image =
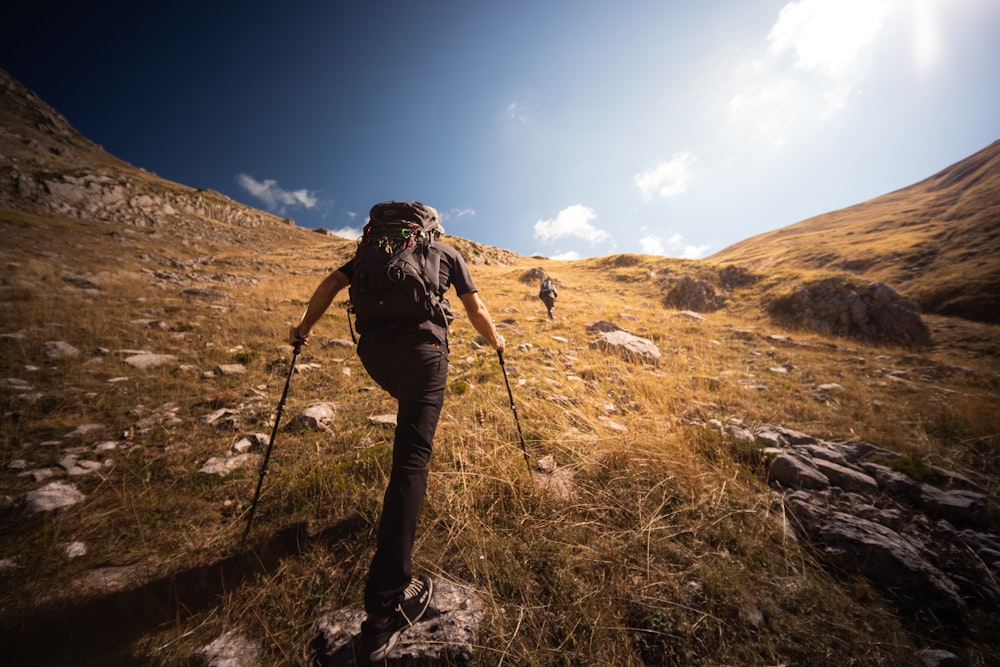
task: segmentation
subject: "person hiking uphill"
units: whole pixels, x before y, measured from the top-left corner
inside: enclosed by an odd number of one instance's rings
[[[398,401],[397,422],[393,441],[392,464],[377,533],[376,549],[365,584],[364,605],[368,616],[361,626],[361,645],[365,656],[372,662],[384,659],[396,644],[402,631],[417,622],[426,611],[433,593],[433,581],[425,575],[412,575],[412,551],[418,518],[425,497],[432,443],[442,407],[448,372],[448,327],[453,318],[445,293],[453,285],[475,330],[496,350],[502,353],[506,341],[499,335],[460,252],[438,239],[442,232],[437,210],[418,202],[384,202],[373,206],[355,257],[328,275],[316,288],[298,325],[289,331],[289,344],[307,344],[314,326],[342,289],[349,287],[359,337],[357,352],[369,376]]]
[[[545,276],[541,283],[538,296],[546,306],[549,319],[554,319],[554,314],[555,300],[558,294],[555,286],[550,277]]]

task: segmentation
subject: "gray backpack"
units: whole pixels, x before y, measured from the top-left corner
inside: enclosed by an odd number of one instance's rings
[[[441,249],[435,242],[443,231],[437,211],[431,207],[415,201],[391,201],[373,205],[353,260],[353,275],[349,288],[351,310],[355,315],[357,332],[362,335],[371,328],[383,323],[409,321],[417,323],[432,320],[447,327],[454,318],[447,300],[439,294]]]

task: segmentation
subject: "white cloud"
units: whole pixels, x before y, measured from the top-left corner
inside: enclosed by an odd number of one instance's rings
[[[642,193],[645,200],[649,201],[656,195],[665,198],[677,196],[686,192],[690,178],[690,169],[695,159],[687,152],[678,152],[669,160],[636,175],[632,180]]]
[[[305,189],[290,191],[281,188],[274,179],[267,179],[259,181],[247,174],[242,173],[237,176],[237,183],[254,197],[263,202],[266,208],[273,212],[283,213],[290,208],[301,208],[311,209],[316,207],[318,203],[317,197]]]
[[[592,243],[596,243],[608,239],[610,234],[595,227],[590,223],[598,217],[593,209],[579,204],[575,204],[561,210],[554,219],[537,221],[534,226],[535,237],[546,241],[559,238],[572,237],[582,238]]]
[[[467,217],[471,217],[476,215],[475,209],[469,208],[462,209],[451,209],[448,211],[441,213],[441,218],[448,221],[461,219]]]
[[[793,143],[800,133],[846,110],[860,95],[859,87],[870,72],[869,61],[871,49],[888,22],[903,4],[903,0],[798,0],[788,3],[781,9],[767,36],[767,52],[738,71],[736,77],[742,87],[730,98],[729,110],[738,133],[753,145],[772,150],[780,150]]]
[[[505,117],[510,121],[516,124],[521,125],[526,124],[528,120],[528,116],[529,108],[525,103],[516,101],[509,103],[505,110]]]
[[[331,230],[332,235],[354,241],[358,240],[362,235],[362,230],[357,228],[349,227],[343,227],[339,229]]]
[[[701,259],[709,249],[708,245],[698,246],[686,243],[680,234],[675,233],[666,239],[657,235],[647,235],[640,239],[641,254],[671,257],[681,257],[687,259]]]
[[[640,246],[642,254],[662,256],[666,255],[662,239],[656,236],[647,236],[640,239]]]
[[[562,253],[558,254],[551,257],[549,259],[560,261],[572,261],[580,259],[579,253],[574,251],[569,251]]]
[[[783,7],[768,36],[770,52],[779,56],[787,52],[792,53],[796,69],[836,77],[845,75],[882,27],[886,18],[894,11],[891,0],[798,0]]]

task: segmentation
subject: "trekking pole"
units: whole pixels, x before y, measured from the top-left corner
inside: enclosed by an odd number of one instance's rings
[[[513,397],[510,384],[505,367],[502,350],[497,350],[498,359],[502,370],[510,403],[511,409],[514,415],[516,425],[525,461],[530,473],[531,467],[527,451],[525,439],[523,435],[515,403]]]
[[[301,342],[297,342],[293,348],[293,355],[284,388],[276,410],[276,414],[269,441],[262,464],[253,500],[249,512],[246,526],[241,541],[241,551],[244,546],[250,530],[261,491],[264,478],[267,473],[268,465],[276,434],[282,414],[295,366],[296,360],[301,350]]]

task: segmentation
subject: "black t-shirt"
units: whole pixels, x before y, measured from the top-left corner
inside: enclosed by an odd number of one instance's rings
[[[447,344],[447,327],[431,320],[421,322],[401,321],[393,321],[370,327],[361,338],[367,343],[391,339],[401,336],[409,340],[418,341],[426,339],[435,341],[441,344]],[[447,302],[445,294],[450,286],[454,286],[457,294],[460,298],[466,294],[478,291],[462,255],[453,247],[439,240],[435,240],[431,242],[441,255],[439,278],[439,296]],[[353,258],[337,269],[351,280],[353,277]]]

